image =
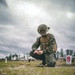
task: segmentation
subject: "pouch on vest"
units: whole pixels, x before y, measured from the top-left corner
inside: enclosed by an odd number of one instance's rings
[[[41,45],[40,46],[41,50],[45,48],[46,50],[48,48],[50,39],[50,34],[48,34],[47,37],[43,38],[44,37],[40,37],[40,41]],[[56,40],[53,47],[53,51],[57,51],[57,47]],[[42,45],[45,44],[44,46]]]

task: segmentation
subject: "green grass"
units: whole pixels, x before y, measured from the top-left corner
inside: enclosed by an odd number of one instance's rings
[[[0,62],[0,75],[75,75],[75,66],[73,66],[69,65],[71,66],[65,65],[65,62],[60,62],[58,61],[56,65],[56,67],[38,67],[36,66],[42,62],[40,61],[30,61],[32,62],[24,61],[8,61],[7,63],[3,62]],[[65,66],[62,66],[63,65]]]

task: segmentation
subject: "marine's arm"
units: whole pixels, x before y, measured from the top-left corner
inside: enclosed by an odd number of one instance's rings
[[[35,40],[37,41],[32,45],[32,50],[34,51],[38,49],[36,48],[38,48],[40,44],[39,37]]]
[[[32,46],[32,50],[34,51],[34,54],[38,54],[39,55],[43,54],[43,51],[41,50],[37,50],[38,46],[39,48],[40,42],[40,37],[38,37],[36,41]]]

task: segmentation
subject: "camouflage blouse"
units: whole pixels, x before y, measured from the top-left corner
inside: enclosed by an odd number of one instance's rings
[[[48,54],[53,52],[57,50],[57,46],[56,41],[54,35],[48,33],[46,37],[43,37],[41,36],[36,39],[36,41],[32,46],[32,50],[37,50],[40,46],[40,50],[43,50],[43,52]],[[55,47],[55,48],[54,49],[54,47]]]

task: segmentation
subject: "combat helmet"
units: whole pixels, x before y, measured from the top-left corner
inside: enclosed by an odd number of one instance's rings
[[[38,32],[39,33],[43,31],[47,32],[47,31],[51,28],[46,26],[48,25],[42,24],[40,25],[39,25],[37,30]]]

